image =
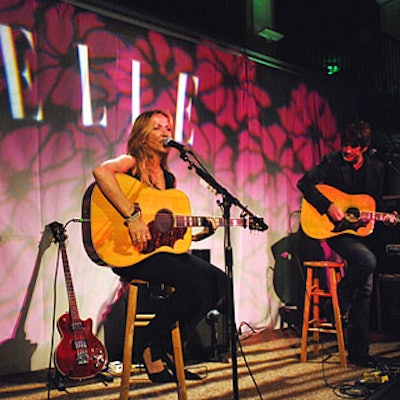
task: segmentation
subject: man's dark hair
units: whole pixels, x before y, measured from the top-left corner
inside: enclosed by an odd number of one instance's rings
[[[354,147],[361,146],[361,148],[368,147],[371,142],[371,127],[369,123],[364,121],[359,121],[348,124],[344,130],[341,135],[341,140],[342,146],[347,145]]]

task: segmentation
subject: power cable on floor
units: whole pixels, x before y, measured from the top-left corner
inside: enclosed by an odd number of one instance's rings
[[[246,367],[253,382],[257,392],[260,400],[264,400],[263,399],[261,392],[255,379],[253,375],[250,367],[247,361],[246,355],[242,346],[241,342],[238,337],[238,334],[236,334],[236,340],[239,346],[241,353],[243,359]],[[255,331],[250,325],[246,323],[246,324],[255,334]]]
[[[326,375],[325,364],[333,355],[328,355],[323,359],[321,364],[322,366],[322,375],[326,386],[332,389],[334,394],[338,397],[345,399],[361,398],[365,399],[370,394],[370,390],[364,385],[360,383],[343,383],[336,385],[331,385],[328,381]]]

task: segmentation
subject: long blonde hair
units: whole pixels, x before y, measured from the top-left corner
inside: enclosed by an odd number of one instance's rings
[[[152,153],[148,150],[147,143],[147,139],[153,127],[151,123],[154,116],[160,114],[168,118],[171,126],[173,126],[173,118],[169,112],[161,110],[150,110],[139,115],[132,126],[129,138],[127,144],[127,153],[136,159],[136,166],[132,171],[132,175],[138,175],[141,181],[149,186],[153,186],[152,180],[150,174],[150,169],[148,166],[149,161],[152,157]],[[161,167],[166,170],[169,170],[167,162],[168,153],[164,153],[161,159]]]

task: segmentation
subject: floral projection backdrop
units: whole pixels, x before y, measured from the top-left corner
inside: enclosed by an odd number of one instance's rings
[[[254,327],[277,327],[280,302],[273,289],[271,245],[288,234],[289,214],[300,207],[300,195],[296,187],[298,178],[329,150],[337,147],[335,114],[328,98],[324,97],[314,85],[297,76],[250,61],[245,55],[219,48],[211,43],[195,43],[175,36],[114,21],[60,2],[53,4],[32,0],[5,0],[0,7],[0,133],[0,172],[1,176],[0,255],[2,262],[0,273],[0,374],[46,368],[49,360],[54,306],[56,319],[69,309],[62,266],[57,256],[57,244],[49,242],[46,226],[55,220],[63,224],[80,217],[82,197],[86,188],[92,181],[91,169],[102,161],[123,152],[130,125],[139,112],[153,108],[169,109],[176,118],[175,140],[188,144],[220,184],[269,225],[269,231],[259,233],[240,228],[232,228],[236,323],[244,321]],[[80,223],[68,223],[66,247],[81,319],[93,318],[95,334],[102,335],[102,324],[119,289],[119,281],[110,269],[95,265],[86,254],[82,242]],[[194,215],[221,215],[216,196],[200,183],[198,177],[179,156],[179,152],[171,148],[170,165],[178,180],[178,187],[190,196]],[[211,249],[212,263],[225,269],[223,231],[219,229],[213,237],[192,247]],[[232,206],[231,217],[238,217],[241,210]]]

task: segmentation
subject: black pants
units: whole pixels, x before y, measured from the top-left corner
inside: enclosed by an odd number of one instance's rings
[[[368,246],[368,239],[364,239],[351,235],[342,235],[327,240],[328,245],[347,261],[347,265],[345,268],[345,275],[338,285],[338,293],[341,311],[342,315],[349,311],[348,344],[348,352],[350,357],[362,357],[368,355],[369,351],[369,338],[370,300],[373,288],[373,273],[377,265],[377,260],[374,254]]]
[[[171,327],[178,320],[183,330],[192,329],[211,309],[220,307],[227,292],[228,278],[223,271],[204,260],[191,254],[156,253],[137,264],[126,268],[114,268],[113,271],[126,281],[137,279],[147,280],[152,283],[162,283],[166,285],[175,287],[175,291],[160,304],[159,311],[154,318],[146,328],[144,345],[148,342],[160,347],[165,347],[169,340]],[[219,309],[222,313],[224,310]]]

